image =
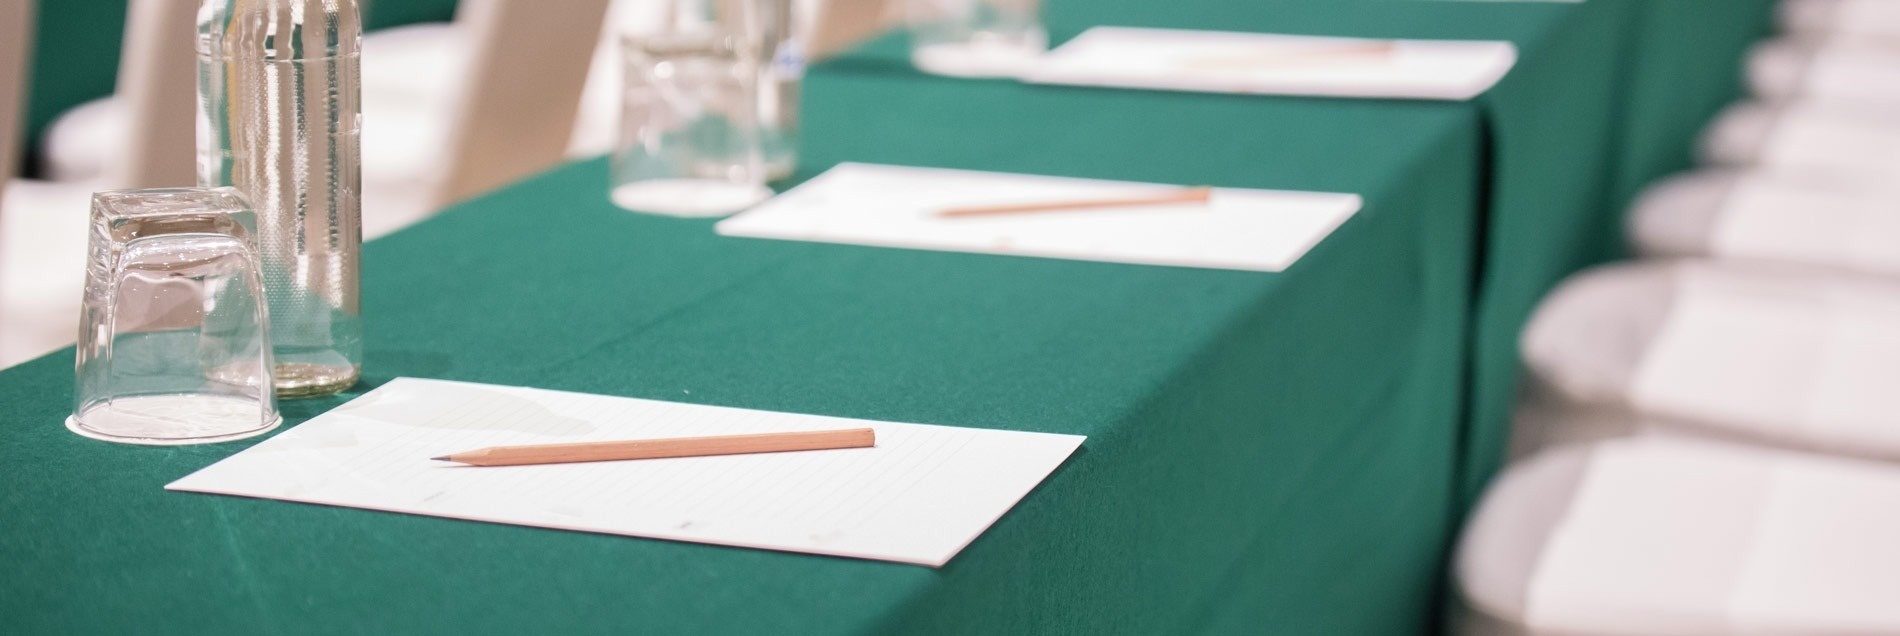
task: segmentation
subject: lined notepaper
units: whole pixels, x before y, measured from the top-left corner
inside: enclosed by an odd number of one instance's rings
[[[1507,74],[1516,62],[1515,45],[1500,41],[1392,40],[1190,30],[1117,27],[1094,27],[1045,55],[1024,77],[1026,82],[1229,93],[1464,100],[1480,96]]]
[[[167,486],[171,489],[277,499],[534,526],[895,561],[934,566],[943,565],[1066,459],[1083,441],[1079,436],[857,420],[403,377],[345,405]],[[876,429],[876,448],[507,467],[467,467],[428,460],[433,456],[495,446],[841,429],[867,427]]]
[[[1197,184],[1162,184],[844,162],[765,203],[715,225],[721,235],[1146,264],[1281,272],[1361,209],[1361,197],[1349,194],[1214,187],[1207,201],[1125,207],[1077,208],[1059,212],[944,218],[942,212],[963,208],[1168,195]]]

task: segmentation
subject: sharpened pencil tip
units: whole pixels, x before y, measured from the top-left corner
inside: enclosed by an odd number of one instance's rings
[[[440,456],[436,457],[429,458],[432,460],[441,461],[452,461],[449,456]]]

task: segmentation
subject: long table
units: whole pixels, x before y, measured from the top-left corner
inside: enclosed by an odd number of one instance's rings
[[[0,373],[0,627],[11,633],[946,633],[1406,633],[1434,625],[1444,557],[1468,494],[1472,359],[1489,256],[1485,227],[1498,222],[1501,117],[1485,104],[1249,97],[1082,89],[920,78],[860,54],[814,70],[806,85],[803,177],[845,160],[1181,183],[1356,192],[1366,207],[1285,273],[1268,274],[719,238],[706,222],[625,213],[606,201],[603,162],[577,163],[481,198],[365,247],[368,376],[352,395],[398,376],[423,376],[830,415],[1089,435],[1082,451],[944,569],[565,532],[159,490],[247,444],[147,449],[79,439],[58,425],[70,406],[70,350]],[[1519,45],[1589,39],[1577,8],[1485,5],[1509,20],[1536,28]],[[341,402],[345,397],[282,403],[290,426]]]
[[[245,445],[139,449],[78,438],[58,426],[69,405],[69,352],[0,372],[4,415],[0,615],[26,633],[616,633],[1148,633],[1187,630],[1239,611],[1291,631],[1392,632],[1418,627],[1432,611],[1439,562],[1454,525],[1453,490],[1478,150],[1469,132],[1477,123],[1461,109],[1347,101],[1318,111],[1299,101],[1151,94],[1099,101],[1079,90],[1024,96],[1047,125],[1010,138],[1010,161],[986,167],[1102,177],[1361,192],[1366,208],[1283,275],[718,238],[706,222],[628,214],[609,205],[600,161],[571,166],[461,206],[365,248],[368,388],[396,376],[424,376],[841,416],[1088,434],[1083,450],[945,569],[592,535],[158,490]],[[973,133],[1005,124],[978,116],[937,129],[941,143],[897,145],[856,159],[972,166],[991,154]],[[814,169],[847,153],[844,140],[813,133],[805,142]],[[284,402],[292,425],[338,400]],[[852,107],[814,89],[807,115]],[[1278,158],[1257,158],[1259,147],[1287,148]],[[1232,121],[1287,122],[1236,128]]]

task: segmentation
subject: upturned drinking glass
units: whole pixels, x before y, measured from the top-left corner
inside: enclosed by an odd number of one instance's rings
[[[911,60],[918,69],[934,74],[963,77],[1007,77],[1019,74],[1047,49],[1047,35],[1039,17],[1037,0],[906,0],[905,9],[911,37]]]
[[[759,2],[714,0],[665,0],[671,3],[664,20],[622,35],[623,87],[619,138],[613,158],[612,201],[629,210],[684,216],[717,216],[737,212],[769,196],[761,138],[759,102],[764,31],[760,19]]]
[[[198,17],[199,95],[199,185],[232,186],[244,193],[256,208],[258,241],[271,317],[277,395],[284,397],[318,396],[340,392],[357,382],[362,364],[362,326],[359,292],[361,227],[360,104],[360,19],[354,0],[203,0]]]
[[[272,361],[260,263],[254,248],[253,215],[240,194],[231,189],[174,188],[101,192],[93,197],[87,278],[75,365],[74,409],[67,428],[87,437],[127,443],[168,445],[225,441],[257,435],[276,427],[281,421],[275,407],[270,372]]]

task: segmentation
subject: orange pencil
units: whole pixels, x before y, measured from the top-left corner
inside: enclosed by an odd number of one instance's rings
[[[854,429],[640,440],[517,446],[491,447],[430,458],[478,466],[502,466],[744,454],[871,447],[875,445],[874,428]]]

